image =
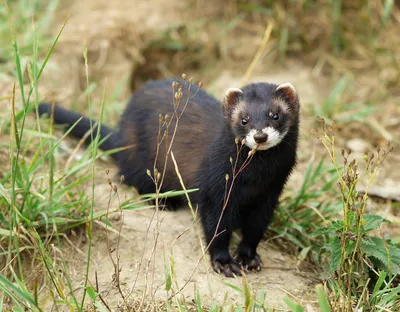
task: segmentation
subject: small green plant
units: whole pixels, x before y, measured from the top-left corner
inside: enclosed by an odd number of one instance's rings
[[[332,311],[330,306],[328,300],[326,293],[322,285],[320,285],[320,284],[316,286],[316,290],[317,294],[319,307],[321,312],[330,312]],[[304,311],[303,307],[299,304],[294,302],[286,296],[283,300],[293,312],[302,312]]]
[[[13,41],[15,34],[24,39],[20,43],[19,49],[21,55],[32,55],[35,45],[40,52],[47,46],[51,46],[52,41],[49,35],[51,27],[50,26],[52,22],[59,4],[60,0],[52,0],[48,1],[38,0],[34,1],[26,0],[20,0],[18,1],[2,1],[0,8],[0,40],[3,43],[0,48],[0,68],[2,72],[15,72],[15,68],[11,60],[15,57],[14,53],[14,49],[12,45],[4,43]],[[19,18],[13,18],[9,13],[11,10]],[[10,31],[10,23],[12,23],[13,31]]]
[[[362,122],[376,110],[377,107],[365,105],[359,102],[354,102],[348,103],[344,100],[352,84],[350,77],[344,76],[333,87],[329,95],[321,104],[317,104],[313,106],[315,115],[320,116],[324,116],[326,122],[330,124],[335,120],[337,123]]]
[[[259,311],[266,311],[268,310],[265,304],[265,290],[261,291],[259,295],[255,294],[248,282],[247,278],[244,274],[242,277],[242,287],[236,286],[230,283],[224,283],[235,291],[243,295],[243,300],[244,300],[243,304],[236,307],[236,311],[254,312]]]
[[[322,134],[316,129],[316,134],[326,149],[337,173],[338,185],[342,199],[343,219],[330,222],[328,226],[314,232],[315,236],[329,234],[328,248],[330,255],[330,267],[333,277],[328,282],[332,293],[331,304],[335,311],[353,311],[355,307],[363,307],[375,311],[380,311],[377,307],[396,310],[400,304],[400,288],[395,286],[393,282],[395,276],[400,273],[400,248],[391,242],[390,238],[373,237],[370,232],[379,228],[382,223],[387,221],[380,216],[366,213],[366,208],[368,197],[368,189],[382,166],[389,152],[394,149],[389,146],[385,149],[377,148],[376,152],[365,155],[366,164],[362,174],[360,174],[356,160],[350,160],[350,154],[342,149],[343,165],[342,167],[337,160],[335,140],[335,126],[328,127],[323,118],[319,118]],[[364,194],[360,194],[357,190],[357,184],[365,178],[367,187]],[[385,276],[376,271],[384,271],[389,273]],[[377,294],[383,292],[388,295],[382,297]],[[393,300],[387,300],[387,296],[391,296]],[[384,307],[383,302],[379,300],[385,298]]]

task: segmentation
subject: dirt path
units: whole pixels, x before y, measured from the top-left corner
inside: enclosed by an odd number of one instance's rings
[[[111,218],[115,231],[119,230],[121,224],[121,238],[119,242],[117,233],[107,232],[99,226],[95,230],[89,278],[91,284],[95,286],[95,272],[97,272],[100,291],[109,305],[115,308],[123,301],[113,280],[114,266],[110,256],[116,261],[119,256],[121,273],[119,284],[128,302],[137,305],[144,295],[145,302],[161,302],[171,294],[181,290],[177,298],[190,304],[194,302],[197,290],[204,306],[209,306],[213,303],[244,304],[244,295],[224,283],[229,283],[243,289],[242,278],[230,279],[214,273],[209,264],[208,254],[202,261],[202,249],[198,234],[200,229],[198,224],[193,224],[193,218],[189,209],[181,209],[177,211],[161,211],[158,217],[159,224],[153,208],[135,212],[124,211],[121,219],[115,221],[115,215]],[[313,273],[302,271],[297,268],[295,258],[264,242],[258,249],[264,263],[263,271],[256,273],[249,273],[247,277],[251,290],[258,296],[265,292],[265,306],[270,307],[284,307],[282,298],[289,294],[306,302],[313,291],[316,278]],[[84,253],[69,250],[67,258],[74,283],[81,285],[85,274],[87,243],[76,247]],[[97,184],[96,189],[96,200],[102,207],[109,198],[109,184]],[[176,275],[172,282],[172,291],[166,293],[166,270],[170,270],[172,264]],[[120,200],[131,198],[133,192],[127,186],[119,189]],[[111,207],[119,206],[116,197],[112,202]],[[101,179],[101,173],[97,178]],[[114,250],[111,254],[108,250]]]

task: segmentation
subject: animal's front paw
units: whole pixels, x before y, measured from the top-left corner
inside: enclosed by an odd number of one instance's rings
[[[248,257],[247,255],[241,254],[238,255],[235,260],[240,264],[247,270],[252,271],[260,271],[263,265],[262,261],[260,257],[256,252],[255,255],[252,257]]]
[[[226,277],[230,277],[241,276],[242,274],[242,268],[239,263],[238,264],[235,260],[231,258],[230,260],[224,263],[220,260],[217,259],[212,261],[213,269],[219,274],[223,273]]]

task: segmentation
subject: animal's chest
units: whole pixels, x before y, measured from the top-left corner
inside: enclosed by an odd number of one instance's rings
[[[258,185],[260,190],[265,187],[274,180],[275,177],[282,168],[279,168],[279,163],[269,157],[258,157],[251,160],[245,168],[237,175],[237,179],[242,183],[252,189],[255,185]]]
[[[247,217],[252,211],[260,209],[268,209],[268,203],[271,199],[271,196],[275,196],[273,190],[275,188],[274,183],[276,175],[275,171],[264,167],[256,169],[255,171],[253,167],[251,171],[241,173],[234,182],[234,186],[231,193],[232,197],[230,203],[229,208],[232,224],[234,228],[240,227],[241,222],[247,218]]]
[[[234,205],[244,206],[251,205],[263,200],[264,198],[268,197],[268,194],[271,189],[276,178],[276,172],[275,168],[267,166],[265,164],[257,165],[250,167],[250,165],[241,172],[237,174],[232,190]]]

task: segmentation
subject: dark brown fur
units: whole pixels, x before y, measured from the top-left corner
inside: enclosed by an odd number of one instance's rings
[[[167,114],[171,117],[174,111],[173,103],[172,80],[166,81],[158,81],[149,83],[145,88],[136,92],[133,96],[121,119],[119,127],[122,141],[124,146],[135,145],[134,148],[121,152],[117,158],[121,172],[125,177],[126,182],[137,187],[140,194],[154,192],[154,184],[147,175],[146,170],[152,170],[155,160],[157,148],[157,138],[159,134],[159,115]],[[189,96],[188,85],[181,81],[183,88],[183,95],[180,106],[180,113],[188,96],[192,98],[179,122],[178,131],[175,137],[172,150],[176,159],[182,176],[187,187],[192,187],[197,173],[207,151],[205,147],[210,144],[218,128],[221,114],[218,102],[204,91],[192,84]],[[170,164],[167,168],[163,190],[177,190],[182,188],[175,172],[174,166]],[[159,171],[163,170],[165,159],[165,143],[161,144],[156,166]],[[175,126],[175,120],[169,128],[168,137],[170,142]]]

